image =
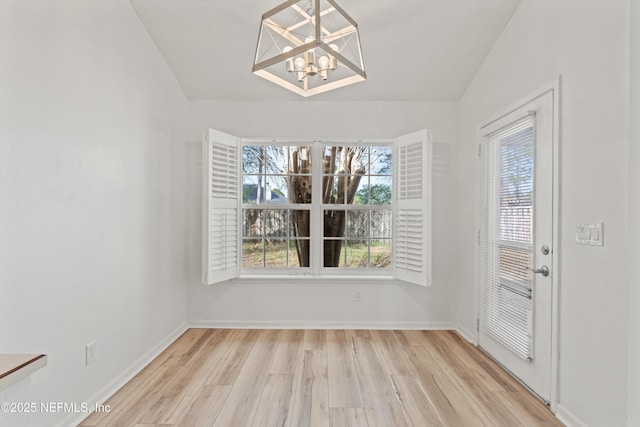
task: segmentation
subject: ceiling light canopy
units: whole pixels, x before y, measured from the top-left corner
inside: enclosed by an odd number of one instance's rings
[[[253,73],[300,95],[306,97],[362,81],[366,78],[357,23],[333,0],[289,0],[263,14],[253,66]]]

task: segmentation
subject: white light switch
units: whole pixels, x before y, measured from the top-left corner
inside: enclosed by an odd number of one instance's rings
[[[586,245],[603,246],[603,223],[590,223],[588,224],[578,224],[576,228],[576,243]]]

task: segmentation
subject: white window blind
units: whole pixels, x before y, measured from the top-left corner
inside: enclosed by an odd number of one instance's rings
[[[524,359],[533,359],[532,338],[532,274],[530,270],[533,260],[532,244],[534,188],[535,116],[532,114],[487,136],[482,144],[484,180],[480,268],[482,299],[480,321],[484,330],[516,354]]]
[[[203,145],[203,283],[212,284],[231,279],[237,277],[239,265],[238,231],[239,160],[238,141],[236,137],[211,129],[206,133]]]
[[[401,280],[424,286],[431,285],[431,164],[432,148],[430,135],[429,131],[424,130],[397,138],[395,142],[396,173],[397,179],[396,203],[394,217],[394,271],[395,277]]]

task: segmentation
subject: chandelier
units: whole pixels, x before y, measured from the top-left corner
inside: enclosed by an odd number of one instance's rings
[[[253,67],[253,73],[304,97],[310,96],[362,81],[366,79],[357,23],[333,0],[288,0],[262,15],[260,28]]]

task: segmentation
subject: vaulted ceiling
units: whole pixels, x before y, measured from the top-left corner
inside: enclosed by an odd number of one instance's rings
[[[337,0],[339,5],[358,23],[368,79],[364,82],[309,98],[313,100],[455,101],[459,99],[519,4],[520,0]],[[251,67],[262,14],[283,0],[131,0],[132,5],[189,99],[246,100],[259,101],[298,100],[302,98],[252,74]]]

